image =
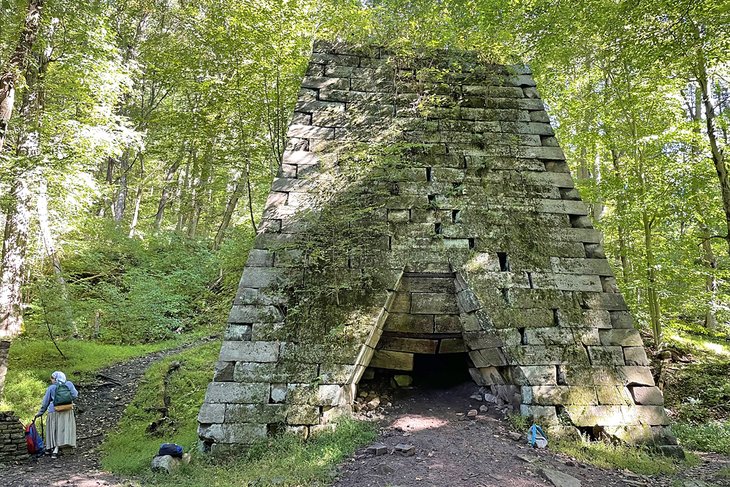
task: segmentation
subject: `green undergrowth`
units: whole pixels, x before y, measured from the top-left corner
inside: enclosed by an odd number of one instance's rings
[[[0,410],[12,410],[24,421],[29,421],[37,411],[46,388],[49,384],[49,375],[56,370],[62,370],[73,383],[82,383],[92,377],[96,371],[105,367],[137,357],[178,346],[191,338],[190,337],[141,345],[116,345],[77,340],[65,340],[57,343],[66,358],[62,357],[50,340],[18,339],[13,342],[10,349],[9,364],[3,399],[0,405]]]
[[[167,486],[171,485],[195,487],[206,485],[218,487],[251,486],[261,487],[274,485],[287,487],[302,486],[312,487],[330,485],[335,472],[335,466],[359,447],[373,440],[376,436],[374,424],[345,419],[340,421],[335,431],[321,433],[306,441],[292,435],[286,434],[267,439],[259,443],[241,456],[223,461],[218,461],[200,454],[195,455],[190,465],[184,466],[172,475],[148,473],[138,480],[145,486]]]
[[[161,443],[170,442],[180,444],[188,451],[193,450],[197,441],[196,427],[196,417],[203,400],[206,387],[213,374],[213,369],[220,347],[220,342],[216,341],[189,349],[178,354],[172,355],[150,366],[141,381],[135,397],[126,409],[117,429],[107,437],[102,447],[104,453],[102,464],[105,469],[116,473],[128,475],[138,474],[148,469],[150,460],[158,450]],[[178,363],[179,367],[169,375],[168,391],[170,400],[168,415],[169,421],[162,423],[153,434],[146,430],[154,422],[162,418],[159,408],[163,407],[163,393],[165,376],[173,363]]]
[[[730,421],[714,421],[702,424],[684,423],[678,423],[672,428],[684,447],[694,450],[721,453],[730,455]]]
[[[264,440],[239,457],[220,459],[197,453],[197,426],[196,417],[218,353],[220,343],[209,343],[166,358],[150,367],[141,383],[133,402],[127,408],[117,429],[109,435],[102,447],[103,453],[102,464],[105,469],[117,474],[134,477],[143,485],[222,486],[258,485],[305,486],[326,485],[331,478],[335,465],[359,446],[373,440],[375,436],[374,425],[348,420],[342,421],[334,432],[321,433],[307,442],[287,434]],[[174,442],[183,446],[186,451],[193,452],[193,460],[171,476],[164,474],[156,475],[150,472],[150,461],[163,442]],[[181,366],[170,375],[169,387],[172,391],[169,416],[173,423],[162,427],[156,435],[148,432],[148,426],[160,417],[158,409],[162,404],[163,377],[175,361]]]
[[[672,475],[680,469],[696,466],[699,461],[697,457],[688,453],[685,461],[677,461],[638,446],[620,445],[602,441],[591,441],[562,439],[553,442],[550,448],[570,456],[581,462],[603,468],[626,470],[642,475]]]

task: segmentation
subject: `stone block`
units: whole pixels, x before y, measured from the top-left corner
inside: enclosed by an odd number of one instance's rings
[[[233,374],[234,380],[238,382],[271,383],[281,383],[289,381],[294,382],[309,382],[314,380],[317,376],[317,364],[308,364],[292,361],[288,361],[284,363],[261,363],[239,362],[235,363],[235,370]]]
[[[410,313],[411,309],[411,297],[410,293],[398,292],[393,293],[391,298],[389,298],[390,304],[387,308],[387,312],[395,314],[396,313]]]
[[[571,258],[550,257],[551,266],[554,272],[568,274],[584,274],[604,276],[609,276],[613,275],[607,260],[603,259]]]
[[[231,404],[226,406],[225,419],[226,423],[273,423],[284,422],[286,415],[286,406],[283,404]]]
[[[251,340],[252,332],[252,328],[250,324],[243,325],[229,324],[224,334],[224,341],[244,341]]]
[[[662,391],[657,387],[632,387],[630,390],[636,404],[645,405],[653,405],[662,406],[664,402]]]
[[[651,371],[648,367],[636,366],[625,366],[620,368],[625,385],[637,385],[654,386],[655,384]]]
[[[550,345],[538,346],[529,346],[510,347],[506,349],[506,353],[509,358],[510,365],[552,365],[567,364],[578,365],[582,364],[587,367],[589,363],[587,354],[583,347]]]
[[[347,78],[319,77],[305,76],[301,85],[302,88],[319,89],[329,89],[348,90],[350,87],[350,80]]]
[[[396,370],[412,371],[414,358],[412,353],[408,353],[382,350],[376,350],[371,359],[369,365],[371,367],[382,368]]]
[[[503,341],[497,333],[496,331],[488,331],[483,330],[479,331],[471,331],[463,333],[463,339],[469,349],[474,350],[499,347],[503,345]]]
[[[558,419],[555,406],[548,406],[532,405],[520,404],[520,414],[525,417],[527,417],[540,424],[545,425],[558,424]]]
[[[412,302],[411,309],[411,313],[416,314],[454,314],[459,313],[455,295],[451,294],[437,293],[411,293]]]
[[[279,342],[262,342],[240,341],[224,341],[222,345],[219,360],[224,361],[264,362],[276,362],[279,357]]]
[[[555,366],[548,365],[544,366],[516,366],[510,367],[510,375],[511,381],[515,384],[525,386],[532,385],[536,386],[540,385],[545,386],[557,385],[556,368]]]
[[[633,405],[634,403],[633,399],[627,388],[624,386],[616,385],[614,386],[596,386],[596,391],[599,405]]]
[[[354,376],[356,367],[354,365],[344,364],[331,364],[323,363],[320,367],[319,379],[325,384],[342,384],[347,382]]]
[[[248,260],[247,258],[246,266],[255,267],[268,267],[273,266],[274,254],[268,250],[262,249],[252,249],[249,253]]]
[[[205,403],[229,403],[234,404],[241,403],[245,404],[264,403],[268,403],[269,395],[269,384],[248,384],[232,382],[225,382],[221,383],[213,382],[208,385],[205,398]]]
[[[228,319],[228,323],[245,323],[268,322],[281,322],[284,318],[283,314],[279,309],[274,306],[250,305],[234,305],[231,309]]]
[[[581,305],[585,308],[613,311],[626,311],[627,307],[626,303],[622,295],[618,293],[590,292],[583,292],[581,298]]]
[[[289,405],[286,417],[286,422],[291,425],[314,425],[319,424],[320,414],[320,410],[318,406],[300,405]]]
[[[271,384],[270,395],[270,403],[282,403],[286,401],[287,396],[288,392],[288,388],[286,383],[278,383],[274,384]]]
[[[528,345],[568,345],[572,344],[581,345],[597,345],[600,343],[597,329],[591,329],[552,327],[546,327],[544,328],[529,328],[524,331],[525,339]]]
[[[439,346],[438,353],[442,354],[455,353],[462,353],[466,351],[466,348],[464,342],[461,338],[447,338],[440,340]]]
[[[205,402],[201,407],[197,417],[198,422],[207,424],[214,423],[223,423],[225,419],[225,414],[226,404],[212,403]]]
[[[277,279],[280,274],[280,271],[274,268],[266,267],[245,267],[242,277],[239,283],[239,287],[260,289],[269,287],[276,283]]]
[[[461,291],[456,294],[457,301],[460,311],[466,313],[475,311],[481,308],[479,301],[474,292],[468,289],[466,289]]]
[[[385,350],[429,354],[436,354],[438,347],[439,341],[437,340],[397,337],[388,336],[381,338],[380,345],[384,351]]]
[[[591,365],[624,365],[623,349],[619,346],[588,346],[587,349]]]
[[[199,425],[198,430],[198,434],[201,439],[206,440],[213,441],[217,443],[247,445],[251,445],[259,439],[266,436],[266,424],[260,424],[242,423],[240,424],[221,424]]]
[[[235,362],[227,361],[218,361],[215,366],[214,373],[214,382],[230,382],[234,380],[234,376]]]
[[[338,385],[334,385],[319,385],[316,392],[316,399],[313,403],[314,405],[325,406],[333,406],[344,405],[347,401],[342,387]]]
[[[638,347],[624,347],[623,349],[624,357],[626,365],[643,366],[648,366],[650,363],[643,346]]]
[[[612,327],[616,329],[634,329],[634,325],[632,315],[627,311],[611,311],[610,314]],[[643,341],[642,344],[643,347]]]
[[[522,402],[525,404],[550,405],[598,405],[595,387],[577,386],[522,386],[521,390],[522,394]]]
[[[629,347],[643,347],[644,344],[638,331],[634,329],[613,329],[609,330],[602,330],[599,332],[602,345],[615,345]]]
[[[412,315],[405,313],[389,313],[384,326],[384,331],[393,332],[428,333],[434,333],[434,315]]]
[[[470,375],[476,384],[482,386],[501,385],[506,383],[505,379],[496,367],[482,367],[480,368],[469,368]]]
[[[289,338],[290,331],[286,326],[284,322],[260,322],[252,325],[251,341],[258,341],[269,342],[274,341],[283,341]]]
[[[434,318],[434,333],[446,333],[461,332],[462,330],[461,321],[460,323],[459,315],[436,315]]]
[[[496,366],[503,366],[507,365],[507,360],[501,348],[491,348],[489,349],[482,349],[469,352],[469,355],[474,365],[478,368],[482,368]]]

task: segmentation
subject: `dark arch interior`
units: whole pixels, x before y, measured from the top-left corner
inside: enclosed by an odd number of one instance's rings
[[[414,355],[413,385],[420,388],[449,388],[470,381],[469,369],[472,365],[467,353],[454,353],[450,354],[437,354],[433,355],[419,354]]]

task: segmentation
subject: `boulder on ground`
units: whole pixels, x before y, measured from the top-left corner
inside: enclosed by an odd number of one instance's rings
[[[171,473],[183,464],[189,464],[191,457],[189,453],[185,453],[182,458],[177,458],[169,455],[157,456],[154,457],[151,465],[152,471],[159,472]]]

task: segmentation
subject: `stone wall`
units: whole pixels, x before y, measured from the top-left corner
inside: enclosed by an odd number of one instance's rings
[[[7,464],[25,460],[29,457],[25,437],[24,428],[22,424],[12,411],[0,412],[0,464]]]
[[[406,370],[413,353],[468,352],[475,381],[517,401],[521,413],[544,423],[564,422],[601,431],[629,441],[649,441],[662,434],[668,422],[661,393],[654,385],[644,348],[603,252],[600,233],[592,228],[587,209],[576,189],[528,67],[483,64],[474,53],[435,52],[402,58],[379,49],[357,49],[321,43],[314,48],[288,133],[288,145],[278,177],[274,180],[258,234],[243,273],[215,373],[199,415],[199,434],[205,445],[219,449],[248,443],[271,432],[287,430],[306,435],[330,427],[332,418],[349,410],[359,381],[368,365]]]

